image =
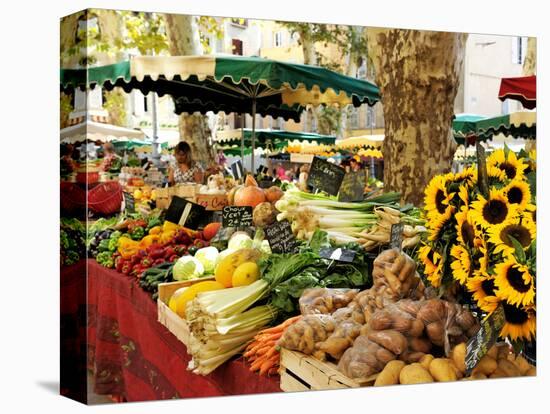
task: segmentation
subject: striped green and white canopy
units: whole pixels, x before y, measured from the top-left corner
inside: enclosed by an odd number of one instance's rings
[[[457,115],[452,124],[454,137],[458,144],[465,145],[474,145],[476,140],[484,141],[491,140],[494,135],[502,134],[506,136],[511,136],[515,138],[536,139],[536,112],[516,112],[506,115],[491,117],[486,117],[477,115],[465,114]]]
[[[173,96],[176,102],[176,112],[198,112],[255,113],[299,121],[300,112],[308,105],[343,105],[351,104],[357,107],[365,103],[373,106],[380,98],[379,89],[372,83],[340,74],[321,67],[289,63],[256,57],[206,55],[202,56],[141,56],[115,64],[85,69],[61,69],[61,88],[66,90],[78,87],[82,89],[99,85],[109,90],[116,86],[128,92],[135,88],[146,94],[153,90],[160,96],[167,94]]]

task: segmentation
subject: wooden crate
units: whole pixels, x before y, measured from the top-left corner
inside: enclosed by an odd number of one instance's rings
[[[348,388],[353,388],[372,385],[377,376],[375,375],[360,381],[353,380],[347,377],[337,370],[336,364],[329,362],[323,362],[305,354],[281,348],[280,371],[280,386],[282,391],[289,392],[312,390],[324,390]]]
[[[176,290],[183,287],[188,287],[196,283],[208,280],[213,280],[213,277],[206,277],[187,281],[182,281],[163,283],[159,284],[158,289],[158,293],[159,293],[157,301],[158,315],[158,321],[163,325],[183,343],[187,346],[188,344],[190,333],[188,325],[186,320],[182,318],[170,309],[168,305],[169,299]]]
[[[228,205],[228,198],[226,194],[196,194],[194,201],[195,203],[205,207],[207,211],[221,211],[224,207]]]

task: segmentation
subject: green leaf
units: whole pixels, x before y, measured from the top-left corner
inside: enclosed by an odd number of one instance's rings
[[[509,235],[508,237],[511,241],[514,246],[515,250],[515,254],[516,258],[520,263],[524,264],[526,260],[526,257],[524,249],[522,245],[518,240],[513,237]]]
[[[531,171],[531,172],[527,174],[527,180],[529,184],[531,193],[533,197],[536,197],[536,173],[535,171]]]

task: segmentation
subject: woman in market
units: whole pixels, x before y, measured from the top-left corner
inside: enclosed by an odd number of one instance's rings
[[[170,166],[168,171],[169,181],[170,185],[193,182],[199,184],[203,182],[204,175],[199,165],[193,160],[192,155],[191,148],[188,143],[182,141],[177,144],[174,150],[176,161],[175,165]]]

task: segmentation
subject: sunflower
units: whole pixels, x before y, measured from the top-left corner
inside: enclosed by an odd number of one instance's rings
[[[476,201],[472,202],[473,213],[473,217],[483,228],[487,228],[504,223],[505,223],[515,216],[517,210],[517,206],[509,204],[508,200],[503,191],[491,188],[488,200],[480,194],[479,194]]]
[[[520,180],[513,180],[504,188],[504,192],[510,204],[516,204],[520,210],[524,210],[531,201],[531,193],[529,185],[527,182]]]
[[[509,337],[512,340],[523,339],[530,340],[535,335],[536,327],[536,317],[534,309],[531,307],[517,307],[504,301],[502,302],[505,318],[505,323],[500,333],[501,338]]]
[[[473,297],[480,309],[485,312],[493,312],[497,307],[500,300],[495,293],[495,286],[494,277],[482,272],[476,272],[475,277],[469,278],[466,285],[469,292],[473,293]]]
[[[498,263],[495,267],[495,279],[496,295],[500,298],[506,300],[510,305],[525,306],[533,304],[535,297],[535,279],[530,273],[528,267],[517,262],[513,256],[508,256],[504,262]]]
[[[523,162],[522,160],[517,158],[516,154],[512,151],[507,151],[500,149],[495,151],[488,157],[487,161],[487,165],[492,167],[496,167],[505,172],[507,178],[511,180],[516,179],[523,179],[524,175],[524,172],[528,165]]]
[[[427,278],[434,287],[439,287],[441,283],[442,274],[443,266],[443,259],[441,255],[430,246],[426,245],[420,248],[419,251],[418,256],[420,260],[424,265],[424,272]]]
[[[471,260],[474,274],[482,273],[486,273],[489,265],[489,253],[485,239],[481,237],[475,239],[474,244],[474,248],[471,254]]]
[[[445,176],[439,175],[432,179],[426,188],[425,193],[425,208],[429,218],[439,219],[443,217],[450,217],[454,210],[454,208],[449,204],[454,195],[454,193],[449,194],[446,187],[447,182],[446,181]]]
[[[436,241],[442,239],[442,236],[446,229],[447,229],[448,225],[452,223],[452,218],[451,214],[447,214],[449,215],[444,215],[437,218],[435,217],[431,217],[428,223],[429,235],[428,239],[431,241]]]
[[[466,168],[462,171],[457,173],[449,173],[444,177],[448,183],[455,184],[464,184],[471,187],[477,182],[477,173],[475,168],[471,166]]]
[[[462,185],[459,187],[458,196],[459,198],[465,206],[468,206],[469,204],[469,194],[467,185]]]
[[[480,237],[480,233],[477,224],[473,218],[472,214],[473,210],[469,210],[467,207],[463,207],[460,212],[456,213],[455,218],[457,223],[456,228],[458,241],[462,244],[470,247],[474,247],[474,242],[477,237]]]
[[[494,226],[488,229],[489,241],[495,245],[494,253],[514,254],[515,247],[510,237],[512,237],[518,241],[524,248],[528,248],[536,237],[536,226],[529,214],[522,217],[517,217],[509,221],[509,222]]]
[[[453,245],[450,254],[454,259],[451,263],[452,274],[454,279],[458,281],[462,285],[466,285],[468,278],[472,276],[473,268],[473,264],[471,260],[470,255],[468,251],[464,246],[460,245]]]
[[[487,174],[489,182],[489,185],[495,185],[504,184],[506,181],[506,173],[502,170],[494,166],[491,166],[487,165]]]

